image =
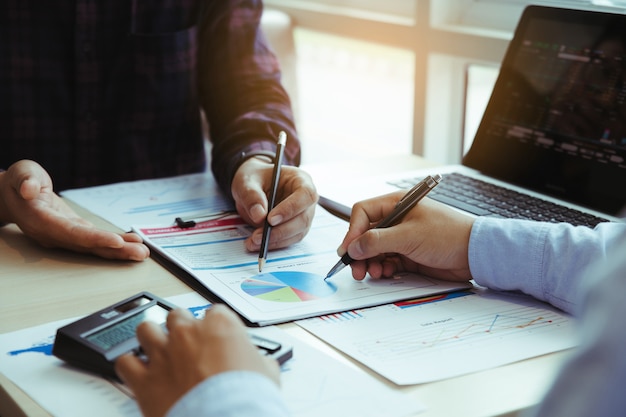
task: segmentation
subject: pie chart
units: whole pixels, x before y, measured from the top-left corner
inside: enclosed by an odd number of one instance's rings
[[[324,280],[323,276],[318,275],[311,273],[292,271],[278,271],[280,272],[265,273],[259,274],[251,278],[244,280],[241,284],[241,289],[247,294],[256,298],[268,301],[283,302],[302,302],[315,300],[329,296],[335,293],[336,289],[335,285]]]

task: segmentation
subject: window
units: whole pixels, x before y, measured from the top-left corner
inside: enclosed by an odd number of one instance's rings
[[[411,152],[413,105],[413,78],[414,58],[411,51],[298,28],[295,37],[297,57],[298,101],[298,130],[302,139],[303,159],[306,163],[367,157],[375,153],[380,156]]]
[[[494,65],[482,65],[474,64],[468,66],[466,70],[466,88],[464,114],[464,126],[462,146],[462,153],[465,154],[470,148],[486,107],[498,74],[498,67]]]
[[[265,0],[266,7],[281,9],[290,15],[299,31],[297,36],[299,91],[299,123],[306,159],[317,149],[334,149],[313,158],[338,151],[342,158],[353,156],[357,159],[364,152],[375,155],[386,149],[390,152],[401,152],[405,149],[442,163],[458,163],[473,135],[509,41],[524,7],[529,4],[587,8],[625,12],[626,0],[369,0]]]

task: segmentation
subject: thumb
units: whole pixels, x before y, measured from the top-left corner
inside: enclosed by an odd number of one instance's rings
[[[21,160],[11,166],[7,172],[11,186],[23,199],[30,200],[37,198],[43,188],[50,188],[52,191],[52,182],[50,177],[46,171],[36,162],[28,160]]]
[[[406,233],[400,226],[396,226],[387,228],[371,229],[364,233],[359,237],[352,241],[348,246],[348,253],[353,260],[362,260],[372,258],[385,253],[392,253],[405,254],[406,248],[406,236],[410,236],[410,233]]]
[[[266,195],[263,191],[261,182],[258,175],[245,175],[247,176],[236,177],[233,181],[231,189],[232,195],[235,202],[238,213],[243,217],[246,222],[255,225],[260,225],[264,221],[267,214],[267,208],[268,204]]]
[[[241,206],[251,221],[252,224],[260,224],[264,222],[268,212],[268,202],[266,197],[262,190],[255,188],[250,188],[243,196],[241,203]]]
[[[147,371],[145,363],[137,357],[132,354],[126,354],[121,356],[115,361],[114,366],[115,371],[118,376],[130,389],[134,391],[135,387],[144,379]]]
[[[35,177],[30,177],[22,180],[22,181],[19,185],[18,191],[21,197],[26,200],[32,200],[36,199],[39,195],[42,189],[42,185],[39,179]]]

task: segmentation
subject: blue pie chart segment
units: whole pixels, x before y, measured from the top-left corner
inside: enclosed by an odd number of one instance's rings
[[[268,301],[283,302],[298,302],[315,300],[329,296],[336,292],[336,287],[330,282],[324,281],[324,277],[312,273],[292,271],[278,271],[280,272],[264,273],[260,274],[245,280],[241,284],[241,289],[247,294],[254,297]]]

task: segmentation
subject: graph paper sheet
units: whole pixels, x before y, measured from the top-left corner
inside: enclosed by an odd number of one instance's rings
[[[63,191],[61,195],[113,224],[123,230],[128,232],[133,224],[174,224],[175,217],[192,218],[210,213],[215,213],[234,209],[231,202],[223,195],[210,172],[165,178],[125,182]]]
[[[347,223],[318,208],[310,231],[302,241],[283,249],[270,252],[262,275],[258,271],[258,253],[246,252],[243,242],[253,230],[237,216],[224,216],[204,221],[199,218],[208,214],[222,213],[233,209],[229,200],[224,197],[210,172],[176,177],[128,182],[64,191],[63,196],[126,231],[133,229],[140,234],[153,253],[158,253],[178,269],[177,274],[198,291],[210,298],[217,296],[251,322],[264,325],[284,322],[322,314],[387,303],[399,300],[432,295],[469,287],[464,283],[436,280],[414,274],[398,274],[394,280],[368,280],[357,282],[350,278],[350,271],[348,267],[331,280],[325,281],[324,276],[337,261],[336,248],[347,230]],[[195,226],[182,229],[174,225],[177,217],[198,220]]]
[[[398,385],[416,384],[449,378],[488,369],[576,346],[573,318],[543,303],[526,296],[476,289],[390,304],[372,308],[356,310],[297,321],[298,325],[362,363]]]
[[[357,281],[351,278],[350,269],[346,268],[331,279],[324,280],[325,274],[339,259],[335,250],[336,245],[345,234],[347,223],[318,208],[308,234],[302,241],[281,249],[270,251],[263,273],[258,271],[258,253],[246,252],[243,242],[251,234],[251,228],[236,214],[213,220],[199,222],[193,227],[181,229],[175,226],[133,226],[133,230],[139,234],[154,254],[158,252],[186,274],[180,277],[210,299],[216,295],[252,323],[263,325],[279,323],[353,309],[367,307],[464,289],[471,287],[468,283],[438,280],[416,274],[404,273],[395,275],[393,279],[380,280],[368,279]]]

